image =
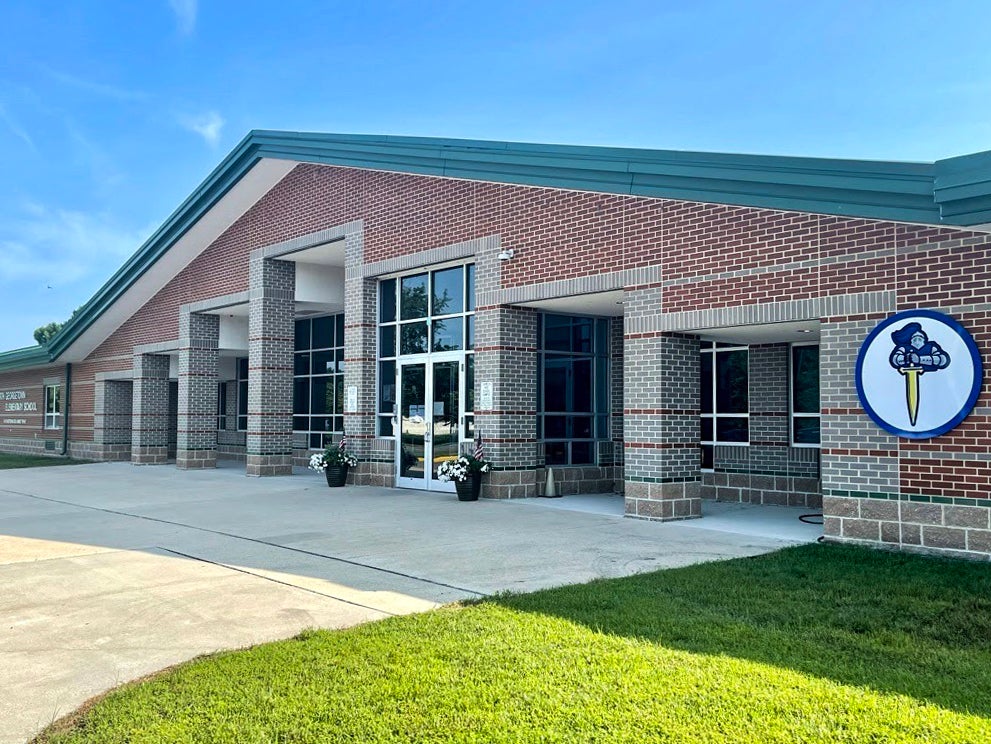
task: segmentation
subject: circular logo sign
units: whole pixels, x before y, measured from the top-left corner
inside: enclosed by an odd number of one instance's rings
[[[861,347],[857,359],[855,376],[858,395],[866,412],[882,429],[901,437],[916,439],[936,437],[954,428],[971,412],[980,392],[984,373],[978,348],[970,335],[954,318],[926,309],[898,313],[881,322],[869,335]]]

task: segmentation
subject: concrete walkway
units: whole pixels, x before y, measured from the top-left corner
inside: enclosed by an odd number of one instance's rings
[[[198,472],[111,463],[0,472],[0,744],[21,743],[92,696],[124,682],[200,654],[287,637],[309,627],[339,628],[503,590],[530,590],[712,560],[761,554],[802,540],[706,529],[705,522],[658,524],[560,508],[535,508],[504,501],[458,502],[454,496],[375,488],[329,489],[318,475],[249,480],[237,468]]]

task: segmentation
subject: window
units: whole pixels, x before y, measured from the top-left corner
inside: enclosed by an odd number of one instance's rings
[[[537,437],[544,440],[546,464],[592,464],[596,463],[595,442],[609,437],[608,319],[545,314],[541,318],[539,377],[540,404],[537,420]]]
[[[226,414],[227,408],[227,386],[226,382],[220,382],[218,385],[217,408],[217,427],[218,431],[226,430],[227,426],[227,418]]]
[[[794,447],[819,447],[821,439],[820,428],[820,388],[819,365],[819,346],[808,344],[796,344],[791,347],[790,393],[791,405],[791,442]]]
[[[431,353],[465,351],[466,388],[465,429],[464,438],[474,437],[474,415],[473,366],[475,294],[475,265],[469,264],[383,280],[379,284],[379,347],[378,436],[393,436],[393,420],[396,402],[396,370],[398,357]]]
[[[344,393],[344,316],[339,314],[296,320],[295,332],[293,418],[293,431],[307,434],[308,446],[313,449],[323,448],[332,435],[343,433]]]
[[[44,429],[57,429],[61,427],[61,385],[46,385],[44,389],[45,404],[44,417]]]
[[[248,358],[238,358],[237,361],[237,431],[247,431],[248,407]]]
[[[749,356],[748,348],[713,342],[702,342],[700,366],[701,448],[703,469],[712,469],[714,462],[714,448],[716,444],[749,445],[749,376],[748,372]]]

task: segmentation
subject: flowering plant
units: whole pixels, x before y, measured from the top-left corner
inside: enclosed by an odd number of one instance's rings
[[[438,479],[443,482],[457,481],[462,482],[467,481],[470,475],[476,473],[488,473],[491,469],[491,464],[483,458],[470,454],[463,454],[455,460],[449,460],[442,462],[437,471]]]
[[[357,457],[347,448],[347,439],[343,437],[339,444],[335,445],[332,444],[327,446],[323,453],[314,454],[310,457],[309,468],[318,471],[324,471],[328,467],[355,467],[358,463]]]

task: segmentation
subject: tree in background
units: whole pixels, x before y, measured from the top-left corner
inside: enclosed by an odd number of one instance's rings
[[[80,308],[76,308],[68,320],[64,322],[51,322],[34,330],[33,335],[36,341],[40,345],[47,345],[56,334],[78,313]]]

